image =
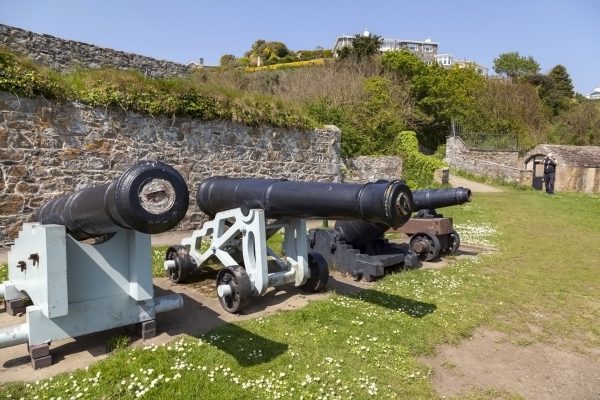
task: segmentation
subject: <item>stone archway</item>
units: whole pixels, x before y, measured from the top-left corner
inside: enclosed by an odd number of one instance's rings
[[[543,160],[546,155],[537,153],[529,156],[525,161],[525,171],[532,171],[532,187],[537,190],[543,190]]]

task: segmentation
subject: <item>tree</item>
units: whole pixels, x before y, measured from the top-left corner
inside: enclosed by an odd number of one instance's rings
[[[539,97],[548,108],[549,114],[556,116],[569,108],[573,101],[574,94],[572,82],[567,72],[565,67],[561,65],[557,65],[547,75],[539,74],[531,75],[527,77],[527,81],[537,87]]]
[[[600,125],[600,104],[594,101],[584,100],[583,102],[572,107],[558,117],[557,123],[551,133],[553,141],[564,144],[569,144],[585,146],[588,145],[600,146],[600,132],[598,128]]]
[[[341,59],[345,59],[349,57],[352,57],[358,60],[369,58],[379,53],[379,50],[383,42],[383,38],[377,35],[375,35],[368,33],[370,34],[356,34],[352,42],[352,46],[345,47],[338,51],[338,57]]]
[[[238,62],[237,58],[233,55],[229,54],[224,54],[220,59],[220,66],[224,68],[234,68],[238,66]]]
[[[571,79],[565,67],[561,65],[557,65],[551,69],[547,76],[553,80],[555,85],[555,89],[561,96],[565,97],[570,98],[574,97],[574,93],[573,86]]]
[[[252,44],[251,50],[245,53],[245,56],[249,59],[251,64],[256,65],[258,62],[259,57],[262,64],[266,65],[292,61],[295,57],[290,51],[284,43],[275,41],[266,41],[262,39],[259,39]]]
[[[381,63],[384,70],[394,72],[399,77],[410,80],[414,77],[423,74],[427,67],[427,66],[419,57],[407,50],[395,51],[385,53],[382,57]]]
[[[518,52],[508,52],[500,55],[498,58],[494,59],[494,71],[498,74],[507,76],[514,79],[516,78],[520,78],[539,73],[540,68],[539,64],[530,56],[526,57],[520,56]]]

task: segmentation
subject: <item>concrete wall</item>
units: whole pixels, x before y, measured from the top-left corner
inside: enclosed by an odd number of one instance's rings
[[[0,44],[12,50],[27,56],[38,63],[62,72],[70,71],[79,66],[89,68],[99,68],[105,66],[121,69],[136,69],[151,77],[164,77],[184,75],[190,70],[184,65],[169,61],[159,60],[153,58],[100,47],[80,42],[62,39],[48,35],[42,35],[16,28],[0,24]]]
[[[261,177],[282,177],[293,179],[315,181],[339,181],[341,176],[340,133],[334,126],[312,132],[268,127],[250,127],[225,121],[204,122],[186,118],[154,118],[114,108],[94,108],[78,103],[53,103],[40,98],[30,99],[18,98],[12,94],[0,92],[0,246],[9,244],[16,235],[22,223],[31,220],[38,207],[51,198],[89,186],[110,181],[138,160],[151,159],[166,161],[180,171],[193,193],[201,180],[214,175]],[[195,202],[190,202],[190,210],[179,228],[186,229],[195,228],[203,217],[196,209]]]

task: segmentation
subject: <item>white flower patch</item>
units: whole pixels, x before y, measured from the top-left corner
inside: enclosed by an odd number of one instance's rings
[[[477,224],[467,221],[467,223],[454,225],[454,229],[459,233],[462,243],[489,247],[493,247],[495,244],[493,238],[499,233],[493,225],[489,223],[479,223]]]

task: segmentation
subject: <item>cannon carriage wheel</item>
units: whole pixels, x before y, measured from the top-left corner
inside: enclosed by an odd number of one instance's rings
[[[447,247],[442,250],[441,253],[443,255],[455,255],[457,252],[460,246],[460,237],[458,233],[454,230],[452,230],[448,235],[448,242]]]
[[[435,259],[439,256],[441,249],[441,245],[439,240],[436,235],[431,234],[423,232],[419,232],[412,235],[409,242],[409,248],[415,253],[416,253],[420,261],[431,261]]]
[[[237,265],[233,266],[225,267],[219,270],[216,281],[218,299],[220,304],[227,312],[236,313],[242,310],[248,304],[252,294],[252,285],[248,275],[243,267]]]
[[[327,262],[322,255],[316,252],[308,252],[308,265],[310,272],[310,278],[301,287],[306,291],[315,293],[324,289],[327,284],[329,277],[329,271]]]
[[[178,283],[182,283],[190,278],[196,269],[196,266],[186,247],[181,245],[176,245],[168,248],[165,254],[165,260],[169,261],[170,260],[174,261],[174,266],[167,270],[169,278],[172,282]]]

